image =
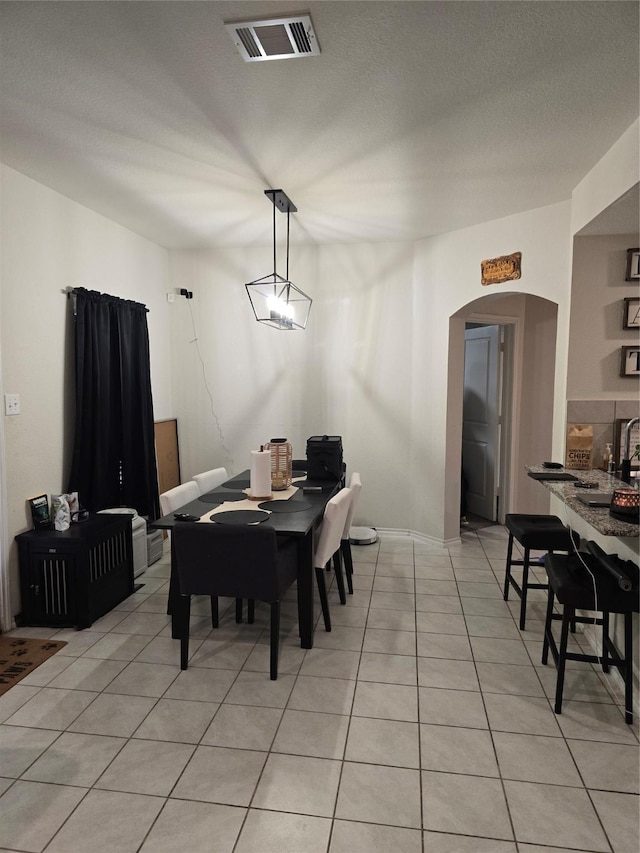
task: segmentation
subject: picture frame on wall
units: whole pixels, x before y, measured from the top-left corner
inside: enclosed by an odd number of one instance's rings
[[[640,377],[640,346],[621,346],[620,377]]]
[[[614,441],[616,468],[620,468],[624,453],[624,431],[627,423],[627,419],[616,419],[614,423]],[[630,431],[630,454],[632,457],[636,447],[640,442],[640,424],[636,424]],[[631,470],[640,470],[640,460],[637,458],[632,458]]]
[[[632,248],[627,250],[627,260],[625,280],[635,282],[640,280],[640,248]]]
[[[623,329],[636,329],[640,328],[640,297],[628,297],[624,299]]]

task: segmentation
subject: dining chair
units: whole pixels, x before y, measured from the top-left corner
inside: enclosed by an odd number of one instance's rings
[[[167,515],[199,497],[200,493],[197,484],[192,480],[179,485],[159,495],[161,509],[163,517]]]
[[[347,584],[349,594],[353,594],[353,584],[352,580],[353,570],[353,565],[350,540],[350,530],[352,525],[356,507],[360,494],[362,484],[360,474],[355,472],[350,476],[349,487],[351,490],[351,500],[337,558],[343,557]]]
[[[227,471],[223,466],[194,475],[192,479],[198,486],[200,496],[211,491],[229,479]]]
[[[283,595],[296,579],[298,567],[298,548],[294,539],[277,538],[274,528],[264,525],[235,525],[178,523],[173,530],[176,565],[180,588],[177,617],[181,669],[187,669],[189,652],[190,599],[192,595],[228,596],[268,602],[270,606],[270,679],[277,680],[280,620],[280,603]],[[248,621],[253,622],[252,610]]]
[[[351,500],[351,488],[344,488],[327,502],[314,553],[314,565],[324,622],[326,631],[331,631],[331,623],[324,571],[325,567],[333,560],[336,577],[341,603],[346,603],[341,563],[333,558],[339,552],[341,540],[347,517]]]

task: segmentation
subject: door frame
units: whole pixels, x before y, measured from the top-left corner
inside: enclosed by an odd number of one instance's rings
[[[505,516],[509,510],[514,487],[513,470],[513,436],[518,434],[519,427],[520,391],[519,383],[514,382],[514,377],[519,374],[522,357],[522,318],[517,316],[487,314],[474,311],[460,317],[465,324],[470,323],[499,326],[504,347],[501,351],[498,370],[501,419],[497,462],[499,475],[496,481],[499,496],[497,518],[497,523],[504,524]]]

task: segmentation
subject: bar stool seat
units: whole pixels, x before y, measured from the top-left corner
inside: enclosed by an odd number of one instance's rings
[[[531,550],[541,550],[547,552],[570,551],[579,546],[579,536],[564,525],[559,517],[554,515],[534,514],[506,514],[505,525],[509,532],[503,598],[507,601],[510,585],[521,599],[519,625],[521,630],[525,630],[527,595],[528,589],[548,589],[548,583],[529,582],[530,554]],[[524,556],[523,560],[513,559],[513,548],[514,538],[524,548]],[[518,584],[511,573],[512,566],[523,566],[522,584]],[[535,563],[541,565],[542,559]]]
[[[548,554],[544,560],[549,581],[548,598],[542,657],[542,663],[546,665],[550,648],[557,671],[554,712],[561,714],[566,660],[574,660],[600,664],[606,673],[612,664],[620,670],[625,684],[625,721],[632,724],[633,653],[632,614],[639,612],[638,567],[629,561],[622,561],[615,555],[607,555],[592,541],[587,546],[592,553],[566,555]],[[569,625],[574,622],[602,626],[602,652],[600,656],[567,652]],[[624,657],[620,654],[609,635],[609,617],[611,613],[624,615]],[[557,645],[552,632],[552,621],[562,621],[560,645]],[[576,610],[602,613],[601,617],[576,615]],[[625,580],[630,589],[621,589],[615,571]],[[554,613],[554,599],[562,606],[562,613]],[[607,569],[607,563],[613,566],[613,573]]]

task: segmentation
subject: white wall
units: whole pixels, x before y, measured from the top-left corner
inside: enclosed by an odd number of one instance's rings
[[[609,236],[587,236],[574,238],[570,335],[567,387],[567,399],[599,400],[638,399],[638,378],[620,377],[620,346],[638,344],[638,330],[624,330],[622,324],[624,297],[639,297],[638,283],[625,282],[626,262],[626,249],[638,246],[638,234]]]
[[[462,358],[457,349],[451,354],[449,318],[470,303],[492,293],[532,294],[557,304],[557,340],[553,397],[554,427],[553,452],[559,452],[563,435],[565,401],[564,389],[569,310],[570,203],[564,202],[425,240],[416,246],[413,334],[413,368],[416,379],[413,389],[412,432],[416,438],[413,448],[412,467],[431,488],[419,490],[415,493],[413,527],[438,539],[450,540],[458,535],[460,444],[459,440],[462,392]],[[480,260],[516,252],[522,251],[522,276],[520,280],[486,288],[480,284]],[[533,383],[541,381],[532,365],[529,380]]]
[[[270,247],[171,253],[172,285],[193,291],[193,300],[178,298],[172,307],[173,393],[178,423],[182,480],[209,467],[226,464],[234,474],[248,467],[250,451],[272,437],[285,436],[293,443],[294,457],[305,457],[307,437],[325,433],[342,435],[348,471],[360,471],[365,486],[358,510],[359,522],[387,527],[405,527],[410,493],[406,479],[410,441],[408,414],[412,387],[410,351],[412,247],[386,243],[381,245],[294,246],[291,252],[290,279],[314,299],[306,332],[282,332],[256,322],[243,284],[270,272]],[[195,342],[197,337],[204,364],[204,376]]]
[[[342,435],[348,469],[361,471],[364,485],[357,522],[390,528],[412,529],[438,540],[458,537],[458,528],[445,531],[445,516],[450,526],[458,524],[457,491],[451,488],[450,470],[459,478],[460,441],[447,444],[449,409],[449,316],[488,291],[480,285],[480,259],[520,249],[523,253],[523,279],[508,285],[508,292],[537,294],[558,304],[562,329],[568,326],[569,206],[566,202],[419,243],[414,259],[414,246],[398,244],[293,247],[290,278],[315,299],[308,328],[304,333],[282,332],[255,323],[243,284],[269,271],[269,248],[171,253],[171,284],[193,291],[194,299],[177,298],[172,309],[173,394],[178,421],[182,480],[201,470],[224,463],[235,473],[248,467],[249,451],[274,435],[286,436],[294,444],[294,456],[304,456],[307,436],[324,432]],[[196,337],[202,354],[206,384],[195,341]],[[566,351],[566,338],[560,338],[560,353]],[[561,370],[567,365],[563,355],[558,360]]]
[[[67,286],[88,288],[145,303],[148,311],[155,418],[172,416],[170,381],[169,316],[165,293],[168,289],[168,252],[120,226],[7,167],[2,167],[1,223],[2,241],[0,304],[2,309],[0,338],[3,393],[19,393],[22,414],[4,418],[7,501],[6,510],[9,544],[17,533],[32,527],[25,499],[40,493],[53,494],[66,490],[73,430],[73,395],[71,303],[62,292]],[[10,546],[12,613],[19,612],[16,547]]]
[[[640,119],[637,119],[575,188],[572,194],[571,225],[571,233],[576,234],[596,217],[637,183],[640,178]]]

